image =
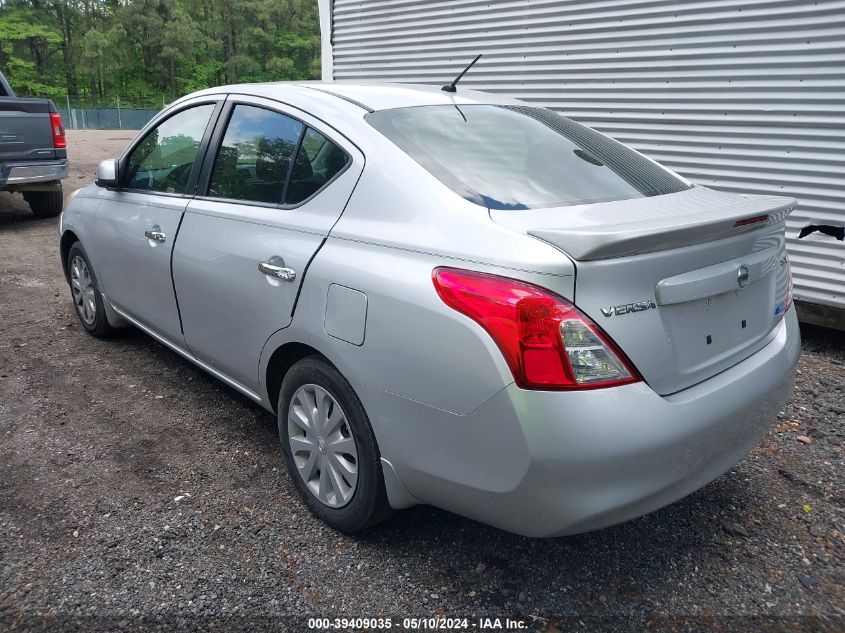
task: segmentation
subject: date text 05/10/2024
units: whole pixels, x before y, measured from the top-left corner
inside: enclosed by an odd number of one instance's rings
[[[527,620],[495,617],[465,618],[433,617],[422,618],[410,617],[399,620],[392,618],[369,618],[365,617],[347,618],[317,618],[308,618],[308,629],[322,631],[355,629],[378,630],[394,629],[407,631],[422,630],[440,631],[461,630],[476,630],[483,631],[506,630],[524,630],[529,628],[530,624]]]

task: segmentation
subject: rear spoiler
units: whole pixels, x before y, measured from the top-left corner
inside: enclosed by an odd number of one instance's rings
[[[562,250],[573,259],[583,261],[612,258],[665,250],[706,242],[782,223],[788,214],[793,211],[797,203],[796,199],[780,196],[737,196],[739,202],[710,211],[706,210],[691,214],[614,224],[600,224],[570,228],[528,229],[528,234],[547,242]]]

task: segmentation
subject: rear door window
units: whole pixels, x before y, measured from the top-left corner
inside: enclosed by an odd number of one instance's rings
[[[208,195],[214,197],[274,204],[281,203],[291,163],[304,127],[301,122],[280,113],[254,106],[239,104],[234,108],[216,157],[209,186]]]
[[[303,137],[292,171],[285,198],[285,204],[298,204],[314,195],[336,177],[346,166],[350,159],[346,152],[333,143],[323,135],[312,128],[308,128]]]
[[[660,195],[689,189],[689,183],[628,147],[552,111],[531,106],[450,105],[413,107],[379,111],[366,115],[367,121],[444,183],[466,199],[492,209],[517,209],[573,205]]]

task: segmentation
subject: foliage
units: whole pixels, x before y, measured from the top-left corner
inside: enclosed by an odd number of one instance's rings
[[[319,30],[317,0],[0,0],[0,69],[21,96],[48,96],[63,102],[66,94],[75,104],[112,105],[119,96],[122,106],[158,105],[190,92],[215,85],[244,82],[311,79],[319,77]]]

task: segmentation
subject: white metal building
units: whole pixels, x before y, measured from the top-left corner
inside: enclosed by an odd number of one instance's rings
[[[819,233],[797,240],[799,229],[809,224],[845,225],[845,0],[382,0],[320,0],[324,80],[394,81],[439,84],[449,82],[478,52],[485,55],[461,82],[463,86],[503,93],[561,111],[632,146],[699,183],[728,191],[785,194],[796,197],[800,204],[788,223],[789,248],[801,316],[807,320],[845,325],[845,243]]]

